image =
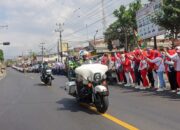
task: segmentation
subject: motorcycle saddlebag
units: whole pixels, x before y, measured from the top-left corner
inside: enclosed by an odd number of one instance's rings
[[[73,81],[69,81],[71,82],[67,82],[66,85],[66,89],[68,92],[68,94],[74,96],[76,92],[76,83]]]

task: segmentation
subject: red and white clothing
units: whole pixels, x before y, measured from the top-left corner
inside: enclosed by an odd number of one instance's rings
[[[119,69],[122,65],[123,67],[123,62],[121,58],[121,55],[119,54],[120,55],[116,54],[118,55],[115,54],[116,59],[115,66],[118,71],[118,73],[117,71],[120,82],[124,82],[124,71],[122,70],[123,71],[119,71]]]
[[[143,80],[143,85],[144,87],[148,87],[149,85],[148,79],[147,78],[148,70],[147,69],[148,65],[146,60],[144,59],[140,61],[139,69],[141,74],[141,76]]]
[[[155,64],[157,66],[157,70],[155,71],[160,72],[164,72],[165,70],[165,68],[163,58],[159,57],[156,57],[156,58],[152,60],[150,59],[147,60],[150,61],[150,62]]]
[[[168,54],[166,55],[173,60],[175,62],[174,65],[177,75],[176,79],[177,78],[178,87],[180,88],[180,57],[177,53],[173,55],[172,56]]]
[[[139,70],[147,69],[148,65],[146,59],[145,61],[144,59],[140,61]]]
[[[126,86],[130,86],[131,83],[132,85],[133,81],[130,71],[131,71],[131,64],[130,60],[126,57],[124,63],[123,61],[123,66],[125,74],[125,75],[127,82]]]

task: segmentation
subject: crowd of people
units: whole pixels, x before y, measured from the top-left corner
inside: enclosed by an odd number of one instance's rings
[[[171,92],[176,93],[180,96],[180,46],[179,46],[174,49],[167,48],[163,49],[156,50],[152,49],[148,49],[141,50],[140,48],[136,48],[134,51],[126,53],[120,53],[104,54],[101,60],[101,63],[108,66],[110,71],[111,70],[115,70],[117,75],[118,84],[122,84],[125,83],[124,87],[125,86],[130,86],[134,87],[138,89],[144,90],[148,88],[152,88],[159,92],[167,89],[167,84],[165,81],[165,75],[166,77],[167,75],[170,86]]]

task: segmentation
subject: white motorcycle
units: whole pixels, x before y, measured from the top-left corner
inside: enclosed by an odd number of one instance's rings
[[[66,85],[66,90],[68,90],[69,94],[75,97],[76,97],[77,101],[79,102],[83,102],[95,105],[96,109],[101,113],[105,113],[107,111],[109,104],[108,98],[109,94],[108,86],[106,80],[106,75],[105,73],[107,72],[108,68],[107,66],[100,64],[85,64],[75,69],[76,77],[76,81],[72,82],[68,82]]]
[[[43,82],[47,85],[51,86],[52,84],[52,80],[54,80],[53,76],[52,75],[52,70],[51,69],[47,69],[46,72],[43,73],[45,74],[41,74],[40,78],[42,82]]]

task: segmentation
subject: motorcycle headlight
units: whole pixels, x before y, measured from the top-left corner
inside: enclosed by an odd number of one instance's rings
[[[88,81],[92,81],[92,77],[90,76],[88,77],[87,78]]]
[[[105,73],[102,77],[102,79],[106,79],[107,77]]]
[[[50,70],[46,70],[47,75],[48,74],[51,74],[52,71]]]
[[[101,81],[101,74],[100,73],[96,73],[95,75],[94,73],[94,81],[97,82]]]

